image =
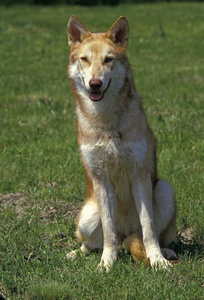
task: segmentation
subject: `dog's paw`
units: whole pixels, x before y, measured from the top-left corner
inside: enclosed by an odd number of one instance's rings
[[[152,268],[156,270],[161,269],[168,269],[173,266],[172,265],[172,264],[167,261],[169,260],[165,259],[162,255],[158,255],[160,256],[152,257],[150,259],[150,263]]]
[[[68,259],[75,260],[76,259],[78,250],[74,250],[70,252],[66,255],[67,260]]]
[[[173,260],[177,260],[177,256],[175,252],[172,250],[167,248],[163,248],[161,249],[162,253],[166,259],[171,260],[169,259]]]
[[[116,262],[117,258],[117,253],[110,250],[109,249],[107,250],[104,249],[101,260],[97,267],[98,270],[101,271],[102,271],[104,268],[106,272],[109,272],[115,260]]]
[[[112,263],[108,262],[109,263],[105,263],[105,262],[101,260],[102,261],[98,264],[97,269],[100,273],[101,272],[104,270],[107,272],[109,272],[112,266]]]

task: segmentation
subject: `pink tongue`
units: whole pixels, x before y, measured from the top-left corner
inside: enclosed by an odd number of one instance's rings
[[[97,101],[101,100],[103,96],[103,92],[91,92],[90,95],[90,99],[96,101]]]

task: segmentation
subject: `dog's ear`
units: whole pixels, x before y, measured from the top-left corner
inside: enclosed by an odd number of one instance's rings
[[[121,16],[112,26],[107,33],[107,37],[111,39],[115,44],[121,47],[126,48],[128,44],[129,36],[129,25],[127,19],[123,16]]]
[[[69,19],[67,26],[68,39],[68,43],[70,47],[78,43],[81,43],[84,37],[87,33],[89,33],[85,26],[76,16],[72,15]]]

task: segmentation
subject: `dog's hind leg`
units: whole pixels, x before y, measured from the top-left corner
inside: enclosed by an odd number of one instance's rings
[[[169,254],[173,254],[172,251],[168,251],[160,247],[167,248],[171,242],[174,238],[176,215],[176,207],[174,199],[174,193],[172,187],[165,181],[159,180],[154,188],[152,194],[150,189],[149,179],[147,178],[144,182],[140,181],[136,188],[133,185],[133,194],[136,200],[136,204],[139,214],[142,231],[142,237],[148,259],[150,260],[151,266],[156,266],[156,268],[166,268],[171,264],[166,260],[164,256],[169,257]],[[153,199],[153,203],[150,202],[151,197]],[[176,254],[173,256],[176,257]]]
[[[172,250],[168,248],[171,242],[177,242],[177,238],[175,234],[176,230],[176,203],[174,197],[174,193],[172,188],[167,182],[163,180],[159,180],[154,189],[154,200],[153,204],[154,218],[155,227],[157,235],[159,239],[160,244],[162,253],[166,259],[176,259],[177,257],[176,253]]]
[[[165,181],[159,180],[156,185],[153,191],[153,211],[154,225],[157,237],[161,248],[161,252],[165,259],[172,261],[173,260],[177,260],[177,256],[175,252],[168,248],[168,247],[172,241],[177,242],[177,238],[175,234],[176,228],[176,204],[174,198],[174,193],[172,187]],[[146,250],[143,243],[142,234],[136,233],[126,239],[123,244],[126,251],[130,251],[132,254],[134,259],[138,261],[144,260],[145,264],[149,266],[149,262],[147,258]]]
[[[76,235],[79,241],[83,241],[86,246],[89,250],[99,249],[103,247],[103,233],[100,214],[100,210],[95,198],[89,198],[86,202],[81,211],[79,215],[78,222],[77,230],[76,231]]]
[[[86,256],[90,250],[99,249],[103,247],[103,233],[99,208],[95,198],[88,198],[81,210],[78,217],[78,222],[76,232],[76,236],[78,240],[82,242],[82,245],[80,249]],[[66,257],[70,259],[75,259],[77,255],[78,250],[75,250],[68,253]]]
[[[175,241],[176,214],[176,204],[174,198],[174,193],[173,189],[169,184],[169,183],[163,180],[159,180],[154,188],[153,195],[153,208],[154,220],[156,232],[158,237],[160,237],[160,244],[165,247],[167,247],[171,242],[173,240]]]

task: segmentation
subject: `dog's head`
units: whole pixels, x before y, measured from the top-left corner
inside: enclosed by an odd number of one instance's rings
[[[106,33],[90,33],[79,19],[75,16],[71,16],[68,22],[67,28],[68,32],[68,41],[70,48],[70,59],[68,72],[70,78],[73,82],[77,92],[84,97],[88,97],[93,101],[99,101],[107,94],[114,96],[114,91],[119,91],[123,84],[126,76],[126,71],[125,64],[127,64],[127,60],[125,54],[128,43],[129,35],[129,24],[125,17],[120,17]]]

